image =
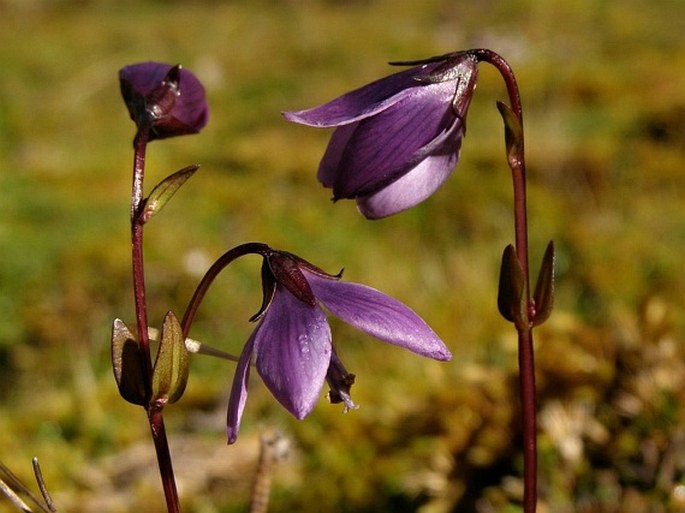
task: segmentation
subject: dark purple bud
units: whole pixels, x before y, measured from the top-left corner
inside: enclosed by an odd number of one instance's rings
[[[208,108],[205,97],[204,87],[194,75],[179,65],[175,66],[153,62],[147,62],[127,66],[121,69],[119,73],[121,92],[131,118],[140,130],[146,126],[149,130],[149,140],[160,139],[199,132],[206,125],[208,118]]]

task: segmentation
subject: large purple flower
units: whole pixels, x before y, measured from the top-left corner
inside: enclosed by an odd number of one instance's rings
[[[259,324],[246,343],[237,365],[229,401],[227,434],[229,443],[235,442],[248,391],[248,381],[252,362],[274,397],[296,418],[301,419],[310,413],[319,397],[325,380],[332,387],[328,397],[332,402],[344,402],[346,409],[357,407],[348,395],[355,376],[346,371],[332,346],[331,333],[324,308],[337,317],[357,328],[382,340],[436,360],[449,360],[452,354],[429,326],[413,311],[398,301],[372,288],[359,284],[340,281],[340,276],[332,276],[290,253],[274,251],[266,255],[263,267],[264,303],[256,318],[260,319]]]
[[[140,130],[144,125],[149,128],[148,140],[160,139],[199,132],[208,122],[208,107],[206,102],[204,88],[199,80],[190,72],[180,67],[154,62],[145,62],[127,66],[121,69],[119,73],[121,92],[131,118]]]
[[[434,193],[450,175],[456,166],[465,129],[465,117],[477,79],[477,60],[466,51],[426,60],[420,65],[378,80],[315,108],[284,113],[285,119],[314,127],[336,127],[319,167],[318,178],[325,186],[333,189],[334,200],[354,197],[362,214],[371,219],[386,217],[416,205]]]

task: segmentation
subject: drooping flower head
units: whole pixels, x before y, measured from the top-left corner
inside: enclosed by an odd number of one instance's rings
[[[148,141],[182,135],[197,133],[208,123],[208,107],[206,102],[204,88],[199,80],[190,72],[178,65],[174,66],[155,62],[146,62],[126,66],[119,71],[121,93],[129,111],[130,117],[140,129],[146,125],[149,129]]]
[[[465,118],[477,80],[477,59],[466,51],[425,60],[399,64],[421,64],[376,81],[341,96],[323,105],[306,110],[285,112],[283,116],[290,121],[316,127],[336,127],[319,167],[318,178],[323,185],[333,189],[333,199],[355,199],[362,214],[371,219],[386,217],[416,205],[433,194],[452,173],[457,163],[465,130]]]
[[[332,346],[332,337],[325,310],[355,327],[384,341],[437,360],[449,360],[452,354],[430,327],[413,311],[398,301],[372,288],[359,284],[341,281],[341,275],[331,275],[290,253],[271,250],[265,254],[262,270],[264,300],[261,310],[252,318],[260,322],[245,345],[236,368],[229,400],[227,434],[229,443],[235,442],[248,391],[248,381],[252,362],[273,396],[296,418],[301,419],[310,413],[319,398],[324,382],[328,381],[330,387],[329,398],[333,403],[343,402],[346,410],[357,407],[350,398],[350,388],[354,381],[354,375],[347,372]]]

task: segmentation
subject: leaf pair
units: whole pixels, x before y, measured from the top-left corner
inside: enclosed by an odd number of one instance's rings
[[[189,377],[189,358],[181,325],[173,312],[168,312],[163,323],[158,351],[152,373],[150,400],[146,391],[146,379],[140,344],[122,320],[116,318],[113,323],[112,336],[112,360],[115,378],[121,396],[130,403],[146,406],[154,402],[162,405],[178,401],[184,392]]]
[[[554,262],[555,258],[554,243],[550,242],[545,251],[532,300],[532,305],[528,304],[527,286],[524,273],[513,246],[509,245],[504,249],[500,273],[498,297],[498,309],[502,316],[507,320],[514,323],[519,330],[526,329],[540,325],[548,319],[553,308],[554,298]]]

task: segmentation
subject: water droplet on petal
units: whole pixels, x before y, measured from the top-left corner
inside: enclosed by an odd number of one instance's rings
[[[309,336],[306,334],[300,334],[298,337],[298,343],[302,354],[308,354],[310,351],[310,347]]]

